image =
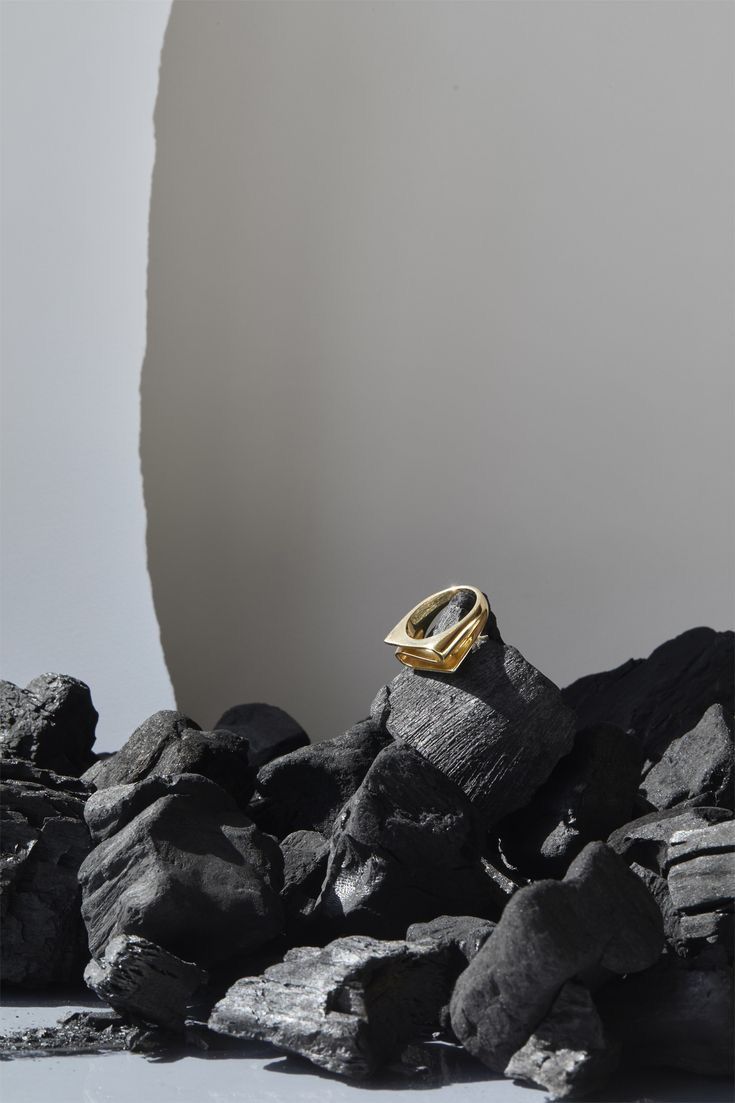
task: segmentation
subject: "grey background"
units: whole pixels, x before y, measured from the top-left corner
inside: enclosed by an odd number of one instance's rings
[[[147,226],[154,152],[153,114],[160,52],[171,3],[70,0],[4,0],[0,5],[2,144],[0,203],[2,210],[2,342],[0,352],[0,676],[23,685],[44,670],[71,673],[90,683],[100,716],[98,746],[117,747],[148,713],[173,704],[173,693],[163,657],[146,566],[145,517],[138,452],[140,370],[145,347]]]
[[[733,610],[733,121],[732,4],[694,3],[174,3],[162,56],[150,231],[148,346],[142,377],[142,447],[150,571],[166,659],[180,705],[205,725],[236,700],[268,699],[292,711],[315,739],[334,735],[366,712],[376,687],[397,667],[381,639],[412,603],[453,581],[486,589],[505,636],[559,683],[641,654],[691,625],[730,626]]]

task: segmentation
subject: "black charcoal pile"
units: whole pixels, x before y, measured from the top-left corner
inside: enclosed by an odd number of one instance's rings
[[[258,702],[228,709],[211,732],[177,711],[150,716],[114,755],[94,756],[95,713],[87,687],[73,678],[45,674],[22,689],[5,682],[0,689],[2,975],[7,986],[38,988],[84,981],[109,1010],[82,1014],[53,1028],[0,1039],[0,1054],[214,1049],[263,1043],[345,1078],[442,1082],[477,1074],[530,1082],[558,1099],[593,1097],[619,1069],[649,1064],[720,1076],[732,1074],[732,975],[735,824],[733,817],[733,633],[696,629],[611,672],[587,676],[561,691],[501,637],[492,615],[485,640],[452,675],[403,669],[377,693],[367,716],[334,740],[312,743],[290,715]],[[464,593],[437,616],[435,631],[463,615]]]

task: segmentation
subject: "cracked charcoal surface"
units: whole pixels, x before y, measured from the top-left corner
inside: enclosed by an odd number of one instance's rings
[[[339,817],[331,837],[329,866],[313,918],[336,933],[362,933],[384,938],[402,937],[408,925],[451,912],[497,918],[506,898],[485,872],[480,855],[484,839],[478,814],[459,788],[423,757],[403,743],[392,743],[377,756],[360,786]]]
[[[257,769],[274,759],[280,756],[309,745],[309,738],[297,721],[286,712],[278,707],[263,703],[245,703],[233,707],[225,711],[216,724],[215,729],[229,731],[246,738],[250,748],[250,763]]]
[[[655,967],[637,975],[626,977],[603,989],[598,999],[598,1006],[606,1027],[622,1044],[624,1058],[628,1063],[676,1068],[708,1076],[730,1076],[733,1071],[733,1051],[732,972],[720,964],[711,964],[701,956],[689,962],[665,956]]]
[[[195,991],[207,982],[208,974],[193,963],[184,961],[153,943],[138,936],[124,934],[113,938],[98,961],[90,961],[84,973],[85,984],[116,1011],[174,1031],[183,1030],[188,1005]]]
[[[694,628],[661,645],[646,659],[631,659],[614,670],[588,675],[577,680],[562,691],[563,699],[577,713],[581,727],[599,723],[612,723],[637,734],[647,756],[658,760],[673,740],[691,730],[710,706],[719,702],[732,714],[733,706],[733,670],[735,666],[735,635],[732,631],[718,632],[708,628]]]
[[[371,708],[371,715],[390,735],[411,745],[459,786],[482,813],[488,826],[527,803],[560,759],[571,749],[575,724],[574,714],[564,705],[558,688],[512,647],[502,643],[491,626],[488,640],[476,651],[470,653],[456,673],[448,674],[404,670],[378,692]]]
[[[145,789],[151,800],[117,831],[97,844],[80,868],[79,877],[83,892],[82,914],[87,928],[91,955],[98,959],[113,936],[124,933],[141,935],[179,957],[206,967],[232,957],[253,952],[282,932],[283,910],[279,895],[282,879],[282,857],[275,840],[260,833],[221,787],[194,774],[172,779],[184,788],[158,795],[155,787]]]
[[[696,836],[710,825],[723,825],[732,819],[732,813],[725,809],[686,805],[645,815],[613,832],[608,841],[649,888],[662,913],[667,943],[680,956],[689,956],[707,944],[731,945],[732,915],[714,911],[701,911],[695,915],[684,914],[676,905],[672,897],[668,878],[671,843],[680,833]],[[697,885],[696,864],[691,871],[695,876],[689,879],[692,889]],[[676,878],[686,879],[686,872],[682,871]]]
[[[0,942],[0,970],[4,983],[32,988],[79,980],[87,955],[85,934],[80,915],[80,894],[76,874],[92,843],[82,815],[87,789],[77,778],[60,776],[26,761],[3,758],[0,786],[0,919],[3,927]]]
[[[451,1020],[454,1033],[469,1051],[496,1072],[503,1072],[514,1053],[520,1049],[549,1010],[563,983],[599,969],[621,974],[645,969],[657,960],[663,944],[661,915],[648,890],[609,847],[602,843],[591,843],[574,859],[563,881],[541,881],[519,890],[509,902],[493,934],[459,978],[451,1000]]]
[[[733,799],[733,718],[726,715],[721,704],[714,704],[706,711],[695,727],[670,743],[659,761],[653,765],[644,778],[640,788],[653,808],[666,809],[687,800],[698,799],[710,806],[731,806]]]
[[[606,1033],[589,991],[579,983],[567,982],[561,988],[548,1013],[521,1049],[512,1056],[504,1072],[507,1077],[531,1082],[547,1090],[553,1099],[570,1099],[582,1097],[601,1088],[618,1064],[618,1047]]]
[[[392,741],[371,718],[359,723],[337,738],[300,748],[273,760],[261,768],[257,776],[257,788],[261,801],[253,815],[262,829],[281,838],[297,830],[313,830],[329,835],[339,812],[357,789],[378,753]]]
[[[98,715],[92,703],[89,687],[79,679],[59,674],[43,674],[34,679],[23,689],[8,681],[0,681],[0,751],[9,757],[25,759],[63,776],[77,777],[94,763],[93,746]]]
[[[213,1030],[236,1036],[266,1040],[341,1076],[359,1079],[372,1075],[400,1053],[406,1042],[428,1037],[436,1026],[440,1010],[449,997],[454,976],[446,951],[431,943],[407,943],[403,941],[379,941],[362,935],[338,939],[322,949],[303,947],[289,951],[282,962],[266,970],[262,977],[247,977],[236,982],[214,1008],[208,1024]]]
[[[562,758],[528,805],[505,819],[498,827],[502,852],[507,860],[530,877],[561,877],[573,858],[588,842],[605,839],[612,831],[632,818],[638,789],[642,757],[637,741],[613,725],[597,725],[577,733],[572,751]]]

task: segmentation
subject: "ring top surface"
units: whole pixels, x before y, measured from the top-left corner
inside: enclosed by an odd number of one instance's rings
[[[450,587],[431,595],[420,602],[402,618],[386,638],[384,642],[396,646],[396,656],[399,661],[413,669],[453,672],[457,669],[478,640],[489,616],[489,606],[484,594],[475,587],[459,585]],[[437,613],[450,602],[456,594],[465,591],[470,592],[475,598],[472,608],[453,625],[438,633],[426,637],[426,632]]]

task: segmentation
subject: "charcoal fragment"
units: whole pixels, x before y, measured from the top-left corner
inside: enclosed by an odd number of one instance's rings
[[[489,630],[487,642],[469,654],[456,673],[446,674],[404,669],[378,693],[371,707],[371,715],[394,739],[405,741],[459,786],[483,815],[487,827],[528,802],[560,758],[571,749],[576,719],[563,702],[558,688],[534,667],[514,648],[503,644],[496,629]],[[441,623],[445,628],[450,611],[448,606]],[[461,609],[454,607],[451,614],[456,620]]]
[[[548,1013],[522,1047],[511,1058],[505,1070],[506,1077],[533,1083],[547,1090],[552,1099],[572,1099],[587,1095],[603,1086],[618,1064],[618,1046],[607,1036],[588,989],[576,982],[566,982],[561,988]]]
[[[666,809],[687,800],[695,799],[710,806],[729,806],[733,799],[733,730],[732,719],[727,717],[721,704],[713,704],[704,714],[695,727],[670,743],[659,761],[653,764],[643,780],[641,790],[654,809]]]
[[[167,746],[181,738],[185,730],[198,730],[198,725],[184,714],[171,710],[160,710],[149,717],[134,731],[120,750],[106,760],[94,763],[94,768],[88,779],[99,789],[114,785],[135,783],[142,780],[152,772]]]
[[[543,880],[519,890],[510,900],[493,934],[458,979],[451,1001],[451,1023],[456,1036],[469,1051],[496,1072],[503,1072],[513,1055],[524,1046],[538,1024],[547,1016],[562,984],[601,969],[618,974],[646,969],[657,960],[663,944],[661,915],[647,890],[614,852],[603,843],[590,843],[571,864],[563,882]]]
[[[432,942],[441,947],[455,948],[468,963],[478,952],[492,934],[496,924],[489,920],[471,916],[441,915],[427,922],[411,924],[406,933],[406,941]]]
[[[692,729],[711,705],[721,703],[732,715],[733,703],[733,671],[735,667],[735,634],[731,631],[720,632],[702,627],[692,629],[662,644],[646,659],[630,659],[615,670],[584,676],[562,690],[564,701],[577,713],[580,728],[599,723],[611,723],[636,734],[647,757],[659,759],[671,742]]]
[[[3,927],[0,942],[0,971],[4,983],[35,989],[52,984],[78,982],[87,957],[86,938],[80,914],[81,897],[76,874],[92,843],[82,814],[88,790],[77,778],[62,776],[33,765],[29,760],[3,759],[0,787],[0,919]]]
[[[337,738],[297,749],[274,759],[261,768],[257,776],[257,790],[261,800],[253,814],[260,828],[281,838],[297,830],[310,830],[330,834],[338,814],[357,789],[378,753],[392,741],[371,718],[359,723]]]
[[[4,756],[29,760],[37,766],[67,777],[78,777],[94,763],[93,746],[98,715],[92,703],[89,687],[84,682],[67,675],[49,673],[36,677],[23,689],[8,681],[0,681],[0,750]]]
[[[507,817],[497,826],[502,852],[509,862],[528,876],[537,878],[562,876],[571,861],[588,842],[605,839],[613,830],[632,818],[643,758],[636,740],[613,725],[601,724],[577,732],[572,750],[558,762],[547,781],[541,786],[528,805]]]
[[[291,926],[311,916],[326,873],[329,855],[329,842],[319,832],[300,830],[292,833],[282,840],[281,846],[284,862],[283,886],[281,895]]]
[[[235,1036],[269,1041],[288,1052],[302,1055],[318,1066],[345,1077],[359,1079],[371,1076],[399,1054],[408,1041],[429,1037],[437,1023],[439,1012],[449,997],[454,974],[448,963],[449,954],[432,943],[383,942],[360,935],[338,939],[321,949],[306,946],[288,951],[282,963],[267,969],[262,977],[247,977],[236,982],[214,1008],[208,1024],[213,1030]]]
[[[91,955],[99,960],[110,940],[117,934],[138,934],[179,957],[207,967],[256,950],[282,932],[283,910],[279,895],[282,878],[282,857],[276,841],[258,831],[227,792],[214,783],[194,774],[172,779],[173,788],[160,795],[155,778],[141,783],[152,803],[139,809],[134,786],[127,800],[136,813],[113,834],[100,841],[81,866],[79,876],[83,891],[82,913],[87,929]]]
[[[123,934],[110,939],[101,958],[89,962],[84,975],[87,986],[118,1012],[175,1031],[183,1031],[188,1003],[196,990],[207,982],[207,973],[193,963],[184,961],[153,943],[139,936]]]
[[[472,914],[489,918],[497,917],[505,902],[505,895],[487,875],[482,862],[483,831],[478,814],[463,792],[445,775],[405,743],[395,742],[379,753],[356,793],[341,812],[331,836],[329,866],[313,917],[334,933],[360,933],[389,938],[402,937],[409,923],[425,921],[443,913]]]
[[[244,703],[226,710],[215,725],[215,730],[227,730],[247,739],[250,747],[250,762],[255,768],[259,768],[277,757],[309,745],[309,738],[295,719],[278,707],[263,703]]]

